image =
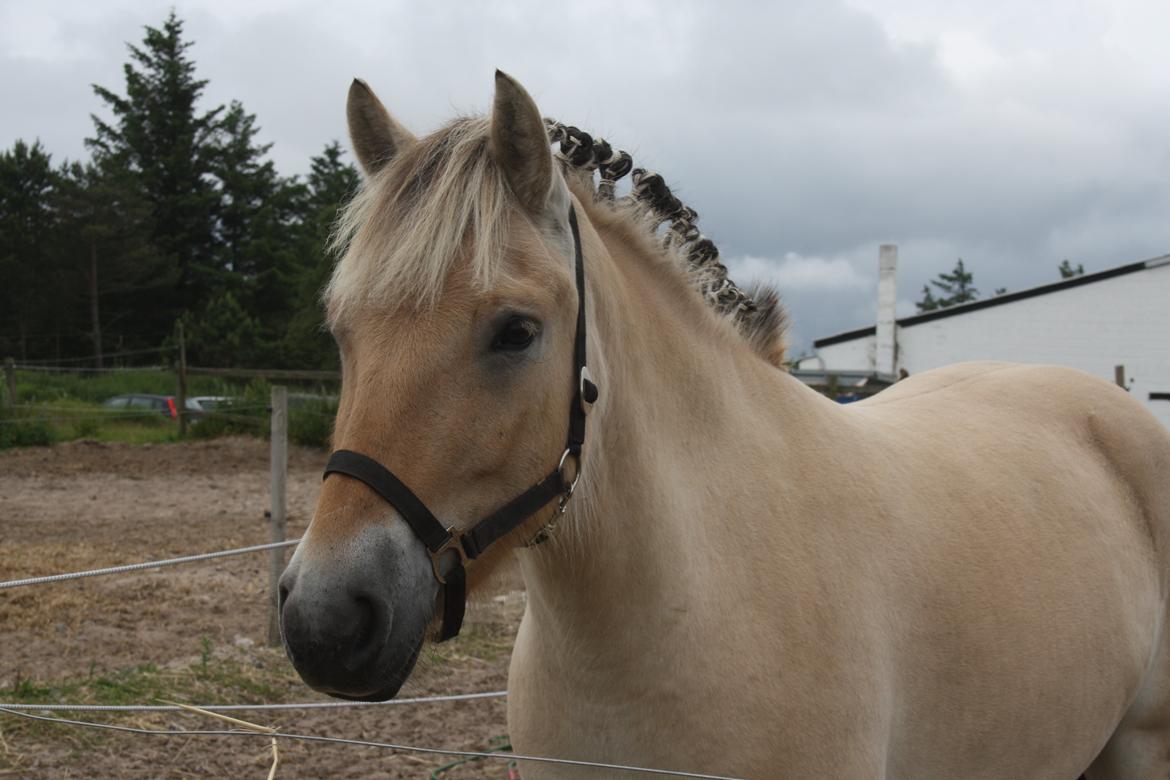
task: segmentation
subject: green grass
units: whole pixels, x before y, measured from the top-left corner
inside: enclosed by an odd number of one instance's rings
[[[40,704],[57,703],[111,705],[157,704],[162,699],[200,704],[283,702],[293,680],[273,679],[263,674],[252,664],[237,658],[212,658],[205,656],[186,667],[161,669],[153,664],[145,664],[87,676],[52,680],[18,679],[6,690],[0,689],[0,695],[16,703]]]
[[[24,446],[42,446],[58,442],[86,439],[107,442],[122,442],[138,444],[178,441],[178,424],[159,413],[129,416],[124,412],[112,411],[98,404],[72,399],[59,399],[51,403],[23,405],[9,409],[0,408],[0,448]]]
[[[142,393],[172,395],[177,392],[177,375],[171,370],[146,369],[139,371],[118,371],[107,373],[85,373],[16,371],[17,397],[20,404],[43,404],[64,401],[76,401],[99,403],[113,396],[132,393]],[[194,376],[189,378],[188,395],[230,395],[240,387],[217,377]]]
[[[290,694],[303,693],[303,688],[288,664],[268,661],[269,650],[261,649],[258,659],[234,652],[213,654],[209,641],[204,638],[199,658],[184,666],[161,668],[151,663],[98,673],[92,667],[89,675],[53,679],[19,678],[0,691],[0,700],[29,704],[79,704],[115,706],[160,704],[164,701],[196,704],[277,703],[290,700]],[[60,729],[48,723],[4,717],[0,724],[5,735],[60,736]],[[89,746],[100,744],[109,736],[101,732],[73,731],[70,736]],[[141,719],[142,713],[104,713],[100,716],[84,718],[113,722]],[[60,717],[73,717],[75,713],[62,712]],[[6,766],[0,755],[0,769]],[[279,651],[271,651],[274,661]]]
[[[78,374],[17,371],[17,408],[0,409],[0,448],[43,445],[80,439],[137,444],[179,441],[179,424],[160,415],[125,416],[104,408],[100,403],[114,396],[134,393],[175,394],[175,373],[159,369],[98,374]],[[268,436],[271,385],[265,381],[233,382],[215,377],[191,377],[188,396],[223,396],[235,399],[234,407],[223,408],[224,416],[207,415],[187,427],[190,438],[207,439],[227,435]],[[295,385],[290,390],[289,437],[294,444],[327,447],[336,410],[336,402],[322,398],[305,397]],[[305,389],[308,395],[326,395],[334,390],[314,385]]]

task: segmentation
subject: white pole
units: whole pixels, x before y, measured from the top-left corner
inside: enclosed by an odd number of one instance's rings
[[[875,373],[884,378],[892,380],[896,372],[896,332],[896,285],[897,245],[884,244],[880,246],[879,267],[878,301],[875,346]]]
[[[288,395],[286,386],[272,386],[271,391],[270,483],[269,538],[272,543],[285,541],[287,498],[286,492],[288,461]],[[278,608],[278,583],[285,564],[283,548],[273,548],[269,555],[270,570],[268,644],[273,647],[281,644]]]

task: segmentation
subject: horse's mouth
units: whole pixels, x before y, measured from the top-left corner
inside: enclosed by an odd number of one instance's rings
[[[384,673],[378,676],[382,681],[380,687],[370,693],[353,693],[337,689],[330,686],[312,686],[317,690],[332,697],[348,701],[371,702],[387,701],[395,696],[409,677],[418,659],[423,644],[420,639],[411,653],[402,663],[388,673]]]

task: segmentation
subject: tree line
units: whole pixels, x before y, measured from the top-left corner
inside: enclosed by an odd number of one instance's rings
[[[307,177],[282,176],[267,155],[272,145],[259,142],[257,119],[239,101],[204,109],[201,100],[208,82],[198,78],[181,20],[173,11],[159,28],[147,26],[140,45],[129,44],[122,91],[92,85],[109,118],[93,115],[94,133],[85,140],[90,159],[56,164],[39,142],[18,141],[0,153],[0,355],[26,360],[91,360],[101,368],[107,354],[173,346],[178,322],[183,325],[190,360],[201,365],[336,368],[336,349],[323,329],[319,295],[333,263],[326,246],[336,212],[358,187],[359,175],[335,140],[311,159]],[[960,258],[954,269],[925,284],[918,311],[930,311],[978,299],[972,273]],[[1063,279],[1084,272],[1065,260],[1059,270]]]
[[[181,20],[173,11],[160,27],[146,27],[142,43],[130,46],[122,92],[95,84],[93,88],[108,117],[93,116],[94,132],[85,142],[90,159],[56,164],[41,143],[18,140],[0,155],[0,354],[23,360],[89,359],[101,367],[107,354],[173,346],[177,323],[182,322],[190,359],[198,364],[333,368],[338,360],[331,339],[322,331],[319,293],[332,268],[326,245],[336,212],[358,187],[359,175],[335,140],[312,158],[307,177],[282,176],[268,157],[271,144],[260,143],[257,119],[239,101],[204,109],[202,97],[208,82],[198,78]]]
[[[950,273],[939,273],[937,277],[924,284],[921,297],[916,303],[918,313],[929,312],[977,300],[981,294],[974,284],[974,273],[966,267],[963,259],[959,258],[955,266]],[[1083,264],[1072,265],[1067,258],[1057,268],[1062,280],[1084,275]],[[993,293],[997,296],[1007,293],[1007,288],[997,288]]]

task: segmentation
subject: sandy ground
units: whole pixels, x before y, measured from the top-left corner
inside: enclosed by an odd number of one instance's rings
[[[77,442],[50,447],[0,452],[0,581],[267,542],[267,443],[253,439],[233,438],[199,443],[134,446]],[[21,680],[53,685],[149,664],[174,675],[177,699],[194,667],[242,669],[285,701],[324,700],[301,684],[280,650],[265,647],[267,568],[266,553],[168,569],[0,591],[0,701],[14,701]],[[35,726],[0,713],[0,775],[27,777],[266,777],[271,755],[263,740],[166,738],[76,731],[62,726]],[[250,716],[287,731],[460,749],[482,749],[506,730],[503,700],[268,713]],[[507,578],[470,609],[466,636],[428,652],[401,696],[505,689],[509,652],[524,601],[515,578]],[[282,743],[279,777],[424,778],[449,759],[398,754],[370,748]],[[289,538],[299,535],[312,512],[326,453],[295,447],[290,453]],[[175,715],[125,717],[93,715],[89,719],[161,727],[216,728],[211,722]],[[462,766],[439,775],[443,778],[509,778],[504,761]],[[220,696],[233,696],[229,683]]]

